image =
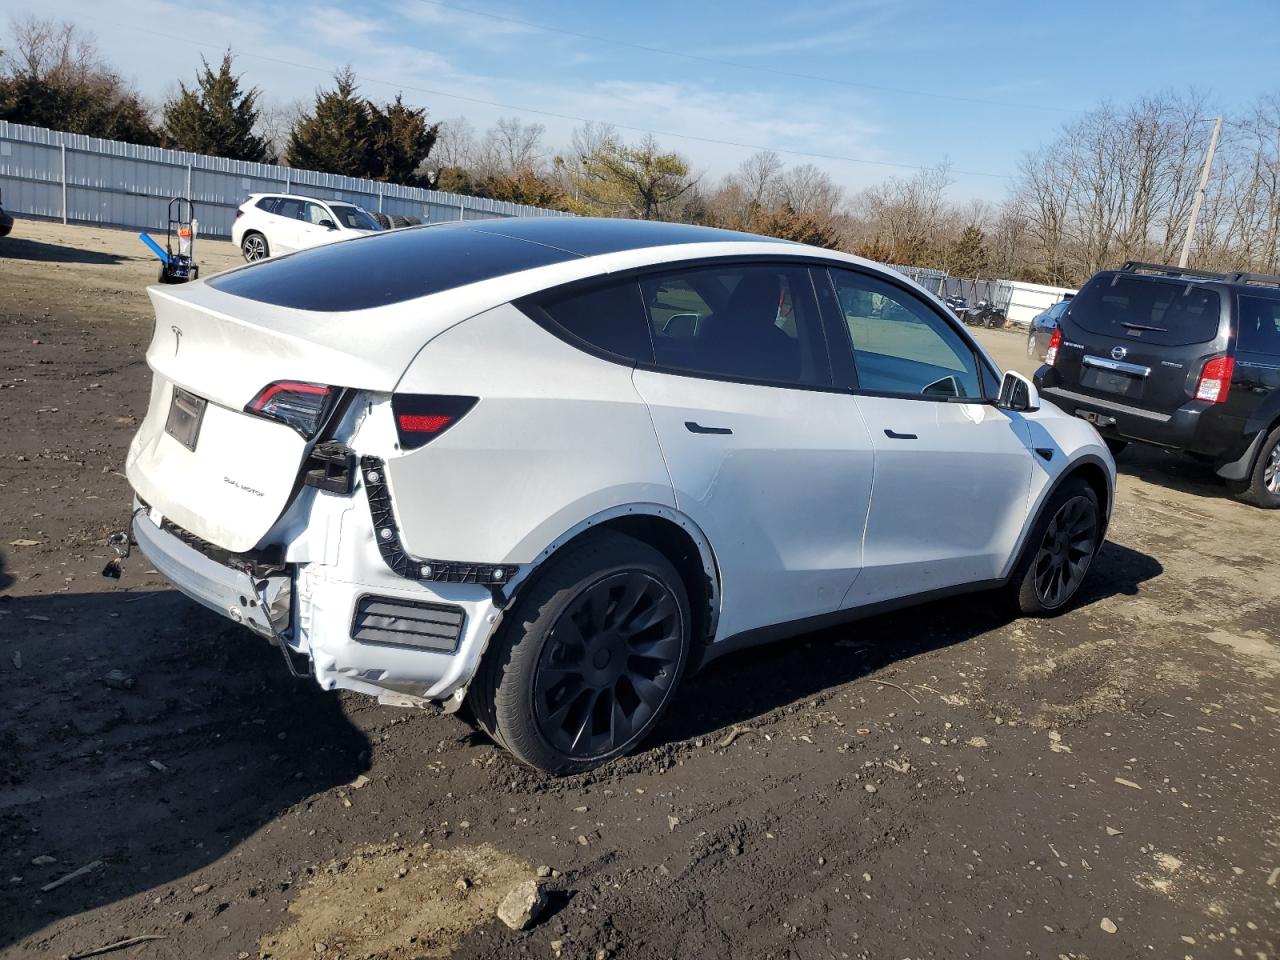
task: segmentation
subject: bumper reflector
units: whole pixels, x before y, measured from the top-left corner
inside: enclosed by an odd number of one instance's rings
[[[464,610],[457,606],[369,595],[364,595],[358,599],[351,629],[351,639],[361,643],[407,647],[452,654],[457,650],[465,619]]]

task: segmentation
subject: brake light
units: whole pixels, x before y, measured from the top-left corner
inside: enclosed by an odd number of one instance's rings
[[[244,409],[246,413],[281,422],[293,428],[305,438],[309,439],[317,433],[323,424],[336,392],[332,387],[312,383],[288,381],[278,381],[267,385]]]
[[[236,210],[234,219],[239,219],[244,213],[244,209],[237,208]]]
[[[1063,338],[1060,326],[1056,327],[1051,336],[1047,350],[1044,357],[1044,363],[1050,366],[1054,365]]]
[[[451,427],[476,405],[478,398],[454,396],[395,394],[392,398],[392,408],[401,448],[407,450],[420,448]]]
[[[1227,398],[1234,369],[1234,359],[1230,357],[1219,357],[1206,362],[1202,370],[1195,394],[1196,399],[1222,404]]]

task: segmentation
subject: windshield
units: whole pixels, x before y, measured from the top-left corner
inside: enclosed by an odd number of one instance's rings
[[[338,218],[340,225],[349,229],[368,230],[379,230],[380,228],[376,221],[363,209],[353,205],[345,204],[330,203],[330,208],[334,215]]]

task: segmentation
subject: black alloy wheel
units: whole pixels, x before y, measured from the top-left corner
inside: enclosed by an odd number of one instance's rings
[[[1096,500],[1081,494],[1070,498],[1059,506],[1046,528],[1033,562],[1033,573],[1036,596],[1046,609],[1055,609],[1064,605],[1075,593],[1083,581],[1096,550],[1099,526],[1099,515]]]
[[[643,571],[629,570],[611,574],[587,586],[568,603],[551,630],[538,661],[533,686],[533,713],[540,732],[557,751],[574,760],[588,760],[615,752],[631,743],[659,712],[677,680],[684,644],[684,619],[675,596],[662,581]]]

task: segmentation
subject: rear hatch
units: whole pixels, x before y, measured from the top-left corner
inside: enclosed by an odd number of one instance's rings
[[[1061,323],[1064,338],[1054,365],[1061,385],[1073,391],[1161,413],[1171,413],[1193,398],[1204,362],[1226,350],[1228,299],[1213,285],[1198,280],[1172,279],[1120,273],[1106,273],[1095,276],[1073,299]]]
[[[289,309],[223,293],[203,283],[176,287],[150,287],[157,322],[147,356],[153,379],[149,408],[129,451],[126,469],[132,488],[153,510],[202,539],[239,553],[255,547],[291,501],[302,464],[316,439],[291,425],[245,411],[271,383],[294,382],[302,400],[333,406],[344,388],[389,393],[433,329],[421,321],[399,326],[382,314],[375,320],[362,310],[335,315]],[[325,398],[315,392],[322,387],[333,388]]]

